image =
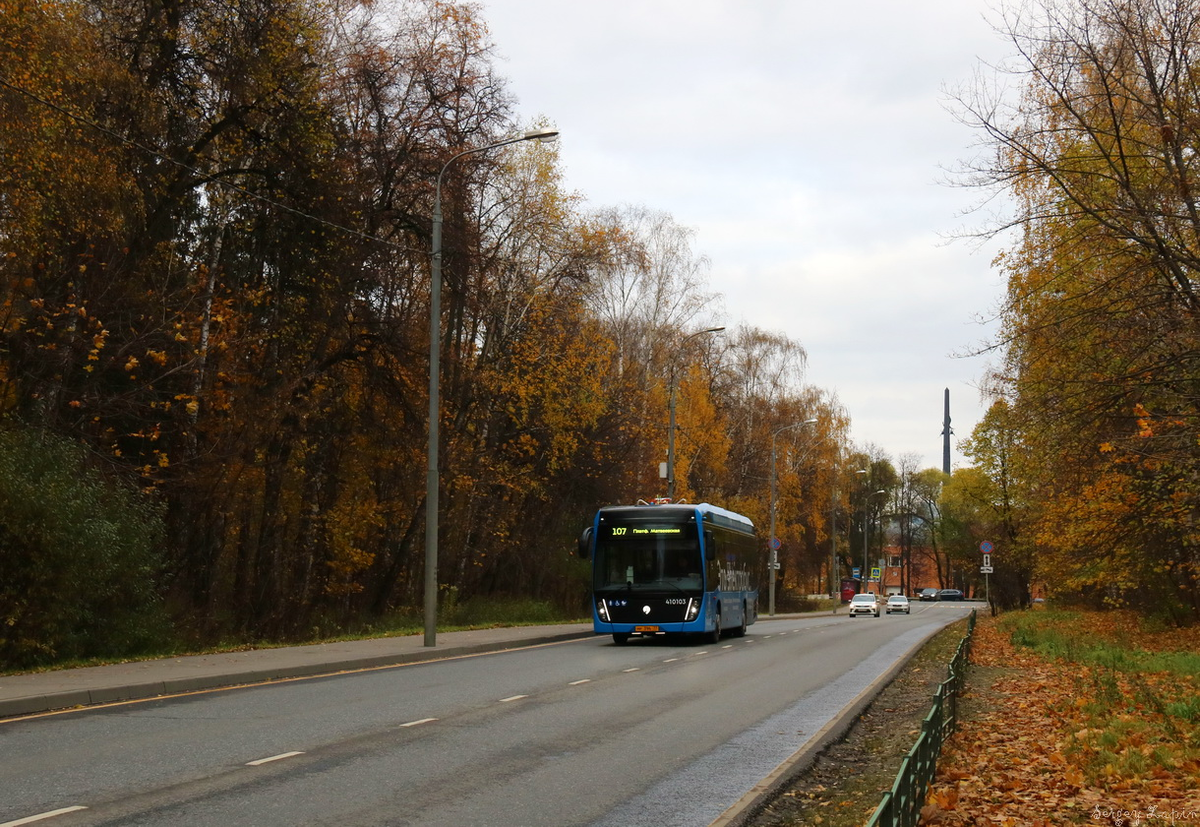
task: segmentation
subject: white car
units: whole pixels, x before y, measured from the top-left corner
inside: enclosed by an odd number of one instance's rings
[[[868,593],[854,595],[850,601],[849,610],[849,616],[854,617],[860,614],[867,614],[876,617],[880,617],[880,609],[877,595]]]
[[[910,602],[906,596],[898,594],[889,596],[886,606],[886,613],[890,614],[894,612],[902,612],[906,614],[910,614]]]

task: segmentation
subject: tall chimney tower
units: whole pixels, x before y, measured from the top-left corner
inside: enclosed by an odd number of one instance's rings
[[[951,461],[950,457],[951,445],[950,438],[953,432],[951,428],[950,405],[950,391],[946,387],[944,397],[944,416],[942,436],[943,436],[943,472],[948,475],[951,473]]]

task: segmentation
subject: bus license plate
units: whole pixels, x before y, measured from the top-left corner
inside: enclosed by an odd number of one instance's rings
[[[660,631],[660,627],[655,625],[642,625],[640,626],[635,626],[635,632],[656,632]]]

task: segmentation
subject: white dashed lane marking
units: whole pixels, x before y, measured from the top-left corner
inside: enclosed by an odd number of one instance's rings
[[[437,721],[439,719],[430,717],[416,720],[404,723],[398,726],[404,728],[415,727],[423,724]]]
[[[292,751],[252,761],[246,763],[246,766],[259,766],[276,761],[304,754],[302,751]]]

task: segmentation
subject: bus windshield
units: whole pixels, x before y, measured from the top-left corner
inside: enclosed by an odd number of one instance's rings
[[[624,524],[602,524],[596,544],[594,570],[594,589],[599,592],[620,589],[638,591],[657,591],[663,589],[696,592],[703,588],[703,568],[695,523],[631,522]]]

